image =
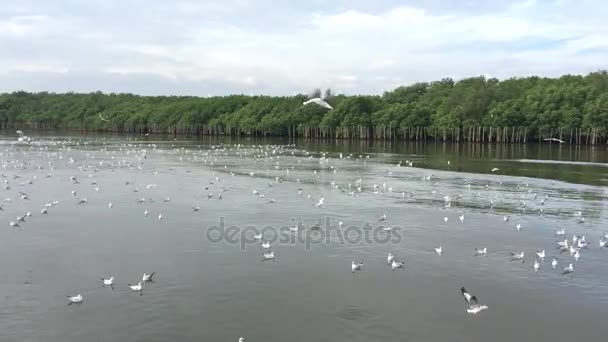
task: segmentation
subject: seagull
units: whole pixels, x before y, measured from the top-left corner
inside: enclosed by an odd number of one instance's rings
[[[398,262],[395,260],[393,260],[391,264],[391,268],[393,271],[398,268],[403,268],[404,262]]]
[[[565,229],[561,229],[561,230],[556,231],[556,235],[559,236],[563,236],[567,233],[565,233]]]
[[[317,202],[316,207],[321,208],[324,203],[324,197],[321,197],[319,201]]]
[[[144,216],[147,218],[149,214],[149,211],[147,210],[144,211]]]
[[[496,168],[492,168],[491,171],[491,172],[495,172],[500,170],[501,169],[494,167]]]
[[[264,242],[261,244],[262,248],[267,249],[267,250],[270,249],[270,243],[271,242],[267,241],[265,242]]]
[[[435,248],[435,252],[440,256],[442,255],[443,249],[442,251],[442,246]]]
[[[254,239],[258,240],[262,240],[263,236],[263,235],[261,232],[260,234],[254,235]]]
[[[193,206],[193,212],[196,212],[200,210],[200,207],[198,206]]]
[[[487,253],[487,249],[485,246],[483,249],[475,248],[475,255],[486,255]]]
[[[70,305],[74,303],[81,303],[83,300],[83,296],[80,294],[79,294],[75,296],[67,296],[67,297],[70,302],[70,303],[67,304]]]
[[[543,251],[537,251],[536,254],[540,259],[544,259],[546,257],[545,250],[541,250]]]
[[[109,202],[108,204],[108,208],[110,208],[110,210],[113,206],[112,202]]]
[[[295,227],[289,227],[289,229],[290,231],[295,232],[297,233],[298,231],[298,226],[293,226]]]
[[[390,264],[394,261],[395,257],[395,255],[391,253],[388,253],[387,259],[387,263]]]
[[[351,268],[351,269],[353,273],[358,270],[361,270],[361,268],[363,264],[361,261],[361,263],[357,263],[354,261],[352,261]]]
[[[112,276],[108,279],[106,279],[102,277],[101,280],[102,280],[104,285],[108,285],[112,286],[113,285],[114,277]]]
[[[241,337],[239,337],[238,342],[245,342],[245,338]]]
[[[600,239],[599,242],[599,247],[601,248],[608,247],[608,240],[606,240]]]
[[[508,222],[510,218],[508,217],[510,216],[507,215],[503,216],[503,220],[504,222]]]
[[[523,252],[518,253],[510,252],[511,256],[515,259],[524,259],[524,257],[525,253]]]
[[[522,227],[522,225],[521,224],[517,224],[516,227],[517,231],[521,231]]]
[[[138,284],[137,285],[133,285],[129,284],[127,285],[129,286],[131,290],[135,291],[139,291],[141,292],[143,288],[142,283],[143,282],[138,282]]]
[[[558,264],[558,260],[555,258],[554,257],[551,264],[553,269],[554,267],[554,269],[556,268]]]
[[[568,266],[563,268],[563,273],[561,274],[568,274],[573,272],[574,270],[573,264],[571,262]]]
[[[98,115],[101,120],[104,121],[109,122],[110,120],[103,117],[101,113],[98,114]]]
[[[448,218],[446,215],[443,219],[445,224],[449,223],[448,222]]]
[[[155,272],[150,273],[152,274],[148,274],[144,273],[142,277],[142,281],[145,282],[152,281],[152,277],[154,276]]]
[[[329,109],[333,109],[333,107],[331,106],[321,98],[314,98],[307,101],[303,102],[303,105],[307,105],[313,103],[318,105],[319,106]]]
[[[459,216],[459,221],[460,219],[461,223],[464,223],[464,217],[465,219],[464,214],[462,214]]]
[[[76,203],[79,204],[84,204],[88,203],[87,198],[83,198],[81,199]]]
[[[159,221],[162,221],[162,213],[159,213],[158,218]]]
[[[533,267],[536,273],[540,268],[540,264],[538,260],[535,260]]]
[[[264,253],[263,256],[263,260],[274,260],[275,256],[274,253],[274,251],[269,252],[271,253]]]
[[[41,209],[40,213],[43,214],[47,214],[48,212],[47,208],[42,208],[44,209]]]
[[[561,144],[565,143],[566,142],[562,140],[557,138],[546,138],[542,140],[547,141],[557,142]]]
[[[10,221],[10,226],[13,227],[19,227],[21,226],[17,223],[19,222]]]
[[[578,261],[580,257],[580,253],[579,250],[576,250],[575,254],[574,252],[574,257],[576,261]]]
[[[464,287],[461,287],[461,293],[463,296],[469,307],[469,309],[467,309],[467,313],[472,314],[476,314],[486,309],[488,309],[488,307],[484,305],[479,305],[475,296],[471,296],[466,290]]]

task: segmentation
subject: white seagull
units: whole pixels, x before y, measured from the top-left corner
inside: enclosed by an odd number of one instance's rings
[[[551,264],[553,269],[554,267],[554,269],[556,268],[558,264],[558,260],[555,258],[554,257]]]
[[[70,302],[70,303],[67,304],[70,305],[74,303],[81,303],[83,300],[83,296],[80,294],[79,294],[75,296],[67,296],[67,297]]]
[[[331,106],[321,98],[314,98],[307,101],[303,102],[303,105],[307,105],[313,103],[318,105],[319,106],[329,109],[333,109],[333,107]]]
[[[138,284],[137,285],[133,285],[129,284],[127,285],[129,286],[131,290],[136,291],[142,291],[143,288],[142,283],[143,282],[138,282]]]
[[[563,273],[561,274],[568,274],[573,272],[574,270],[573,264],[571,262],[568,266],[563,268]]]
[[[512,258],[517,259],[524,259],[525,252],[524,254],[524,252],[516,253],[512,252],[510,253],[512,257]]]
[[[541,250],[543,251],[537,251],[536,254],[540,259],[544,259],[546,256],[545,250]]]
[[[391,253],[388,253],[387,259],[387,263],[390,264],[391,264],[394,259],[395,259],[395,255]]]
[[[464,287],[461,287],[461,293],[463,296],[469,307],[469,309],[467,309],[467,313],[472,314],[476,314],[484,310],[488,309],[488,306],[483,305],[479,305],[476,297],[469,294]]]
[[[442,246],[437,247],[435,248],[435,252],[440,256],[441,256],[443,251]]]
[[[487,249],[485,246],[483,249],[477,248],[475,248],[475,255],[484,255],[484,257],[487,253]]]
[[[540,268],[540,264],[538,260],[535,260],[533,267],[535,272],[537,272]]]
[[[404,262],[398,262],[395,260],[393,260],[391,264],[391,268],[393,271],[398,268],[403,268]]]
[[[361,270],[361,268],[363,264],[361,261],[361,263],[357,263],[354,261],[352,261],[351,268],[351,269],[353,273],[358,270]]]
[[[274,260],[275,257],[274,252],[274,251],[269,252],[271,253],[264,253],[263,255],[263,259],[266,260]]]
[[[112,286],[113,284],[114,278],[112,275],[110,278],[106,279],[102,277],[101,280],[102,280],[104,285],[108,285]]]
[[[152,274],[148,274],[144,273],[142,277],[142,280],[143,282],[152,281],[152,277],[154,276],[155,272],[150,273]]]
[[[264,242],[261,244],[262,248],[266,249],[270,249],[270,243],[271,242],[268,241]]]

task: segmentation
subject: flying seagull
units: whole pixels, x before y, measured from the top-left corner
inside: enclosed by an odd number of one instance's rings
[[[329,109],[333,109],[333,107],[331,106],[321,98],[314,98],[307,101],[303,102],[303,105],[307,105],[313,103],[318,105],[319,106]]]
[[[100,112],[98,115],[101,120],[104,121],[108,122],[111,120],[104,118],[101,114]]]
[[[546,138],[542,140],[546,141],[559,142],[561,144],[565,143],[566,142],[562,140],[557,138]]]
[[[464,287],[461,287],[460,291],[463,296],[469,307],[469,309],[467,309],[467,313],[472,314],[476,314],[488,308],[487,306],[478,304],[476,297],[469,294]]]
[[[358,263],[357,264],[354,260],[353,262],[352,260],[351,269],[353,273],[358,270],[361,270],[361,268],[363,264],[362,262]]]

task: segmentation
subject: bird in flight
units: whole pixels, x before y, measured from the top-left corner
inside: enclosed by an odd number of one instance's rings
[[[476,314],[484,310],[488,309],[488,306],[484,305],[479,305],[476,297],[471,295],[466,290],[463,286],[460,290],[463,296],[469,307],[469,309],[467,309],[467,313],[472,314]]]

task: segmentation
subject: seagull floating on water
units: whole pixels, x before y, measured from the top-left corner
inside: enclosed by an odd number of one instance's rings
[[[391,268],[393,271],[398,268],[403,268],[404,262],[398,262],[395,260],[393,260],[391,264]]]
[[[129,284],[127,285],[129,286],[131,290],[135,291],[139,291],[141,292],[143,288],[142,283],[143,282],[138,282],[138,284],[137,285],[133,285]]]
[[[75,296],[67,296],[67,297],[69,301],[68,305],[70,305],[76,303],[81,303],[83,300],[83,296],[80,294],[79,294]]]
[[[114,278],[112,275],[110,278],[106,279],[102,277],[101,280],[102,280],[104,285],[108,285],[112,286],[113,284]]]
[[[484,255],[484,257],[487,253],[487,249],[485,246],[483,249],[477,248],[475,248],[475,255]]]

